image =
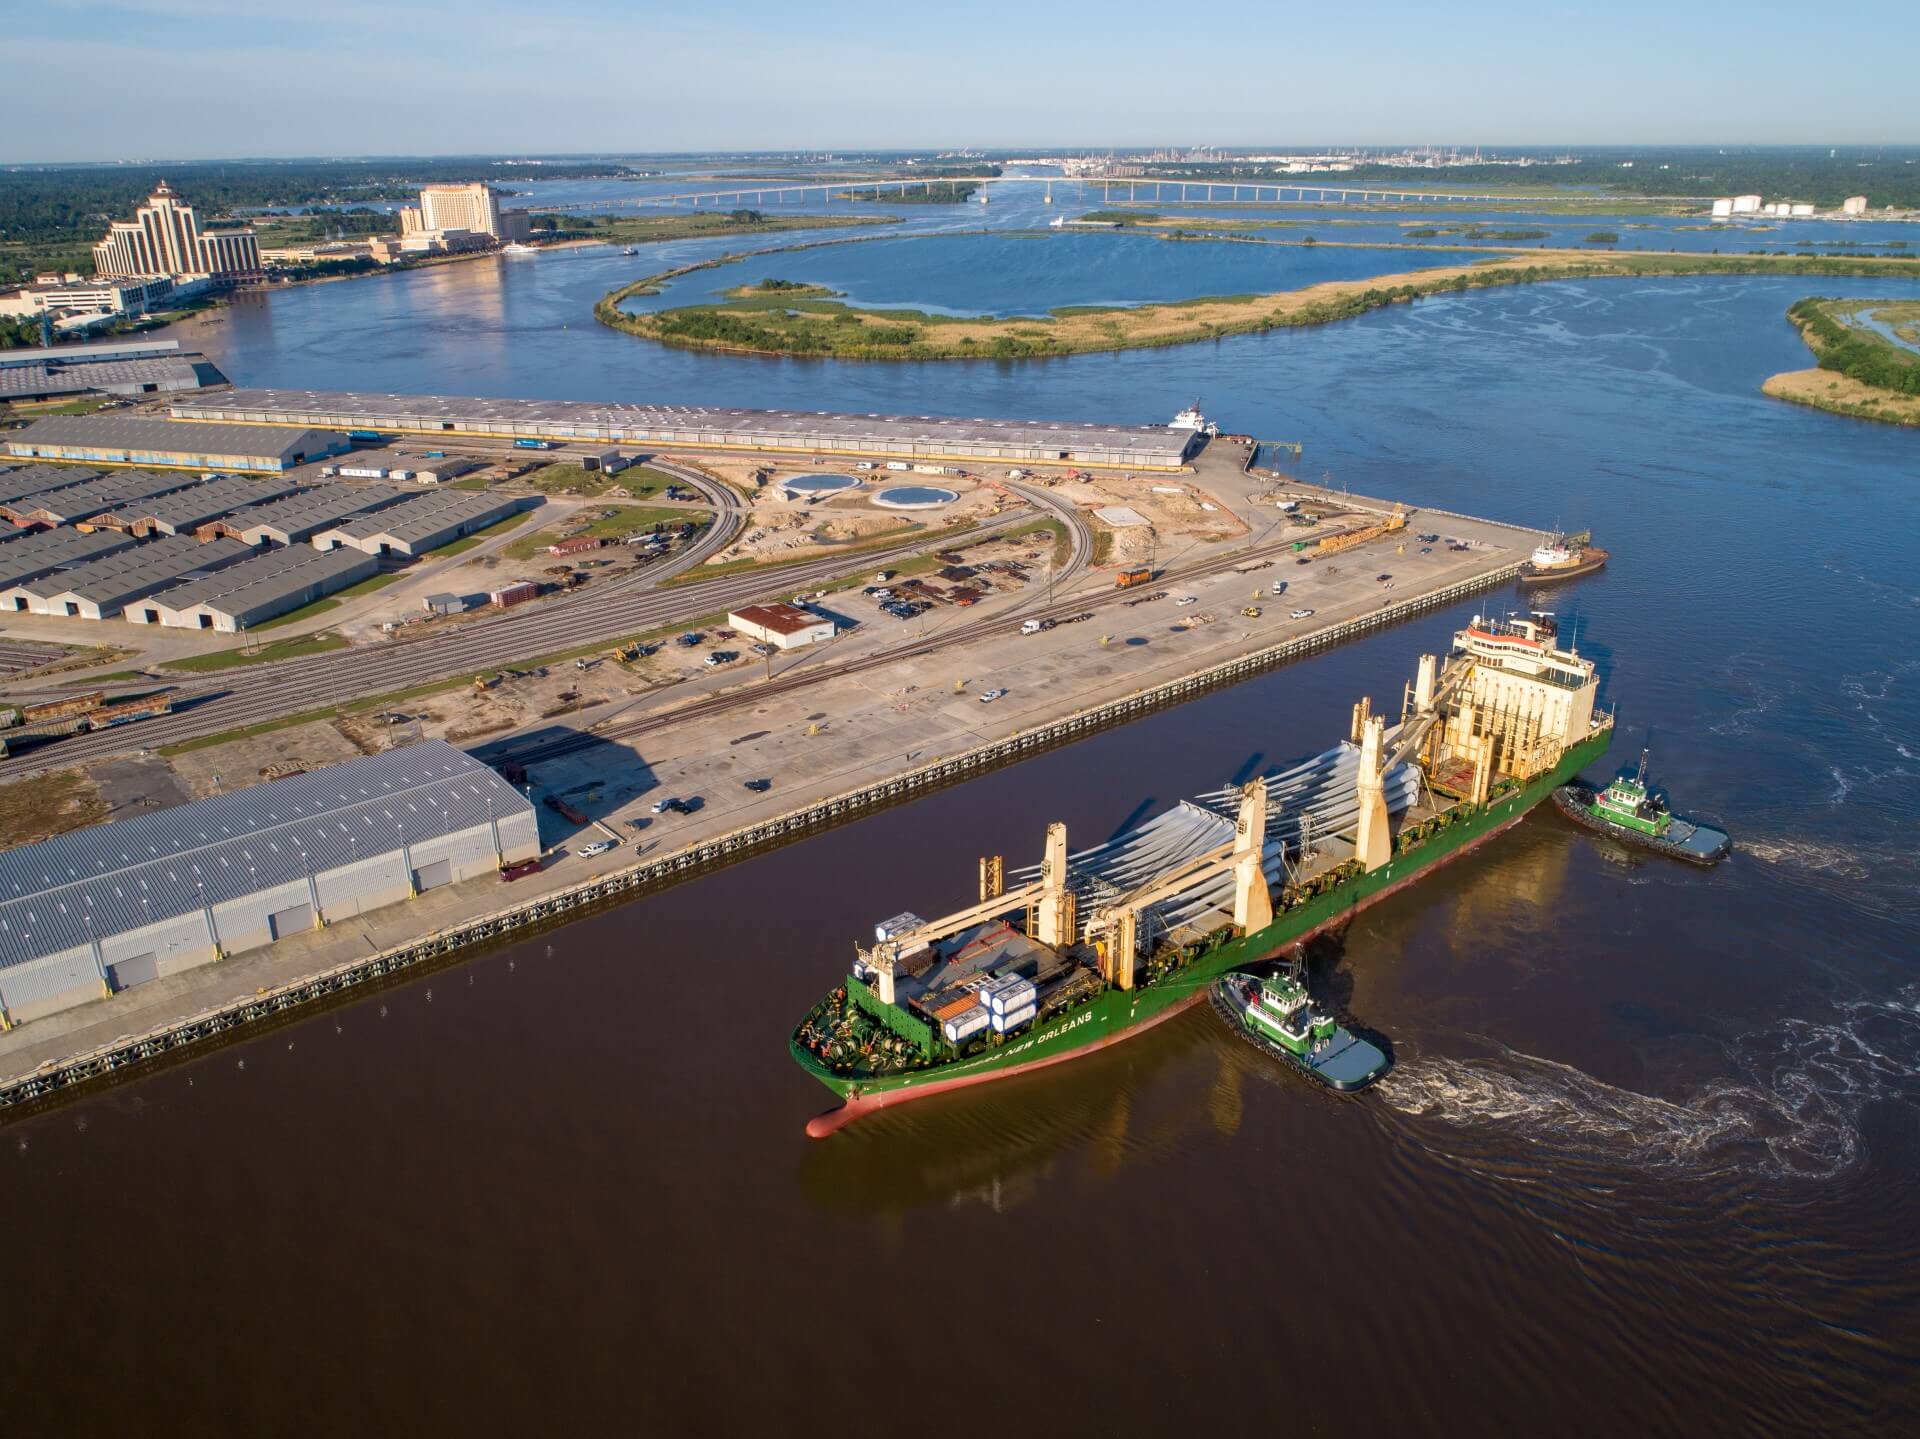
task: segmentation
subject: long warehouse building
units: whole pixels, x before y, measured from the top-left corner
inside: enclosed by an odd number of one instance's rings
[[[9,1023],[33,1019],[391,904],[539,855],[537,814],[529,801],[490,769],[452,745],[434,740],[0,852],[0,1013]]]
[[[1127,426],[971,418],[755,410],[690,406],[468,398],[341,392],[245,389],[201,396],[171,404],[175,419],[419,434],[519,438],[634,445],[749,449],[894,458],[923,461],[1066,463],[1157,470],[1179,469],[1200,438],[1197,431],[1160,426]]]
[[[517,512],[521,504],[518,498],[456,492],[415,496],[386,507],[347,519],[335,527],[313,534],[311,544],[318,549],[352,548],[374,556],[420,556],[491,526]]]
[[[191,424],[141,416],[96,414],[47,417],[5,437],[7,452],[14,457],[203,470],[275,473],[347,451],[351,446],[345,434],[309,429],[294,431],[268,424]]]
[[[0,591],[0,612],[26,610],[36,614],[102,620],[120,614],[127,605],[157,592],[244,561],[254,552],[237,541],[222,539],[204,544],[190,536],[171,536],[60,569],[48,575]]]
[[[124,610],[124,618],[133,623],[234,633],[257,626],[379,573],[379,560],[356,550],[318,551],[304,545],[260,553],[218,572],[158,592]]]

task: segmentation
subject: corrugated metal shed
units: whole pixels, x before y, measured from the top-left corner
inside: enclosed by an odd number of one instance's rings
[[[716,445],[951,458],[1062,460],[1159,468],[1177,468],[1198,439],[1195,431],[1157,427],[976,418],[761,410],[679,405],[549,401],[291,390],[236,390],[174,402],[175,417],[410,431],[439,434],[515,435],[604,442]]]
[[[169,454],[189,463],[214,462],[224,458],[252,458],[270,462],[275,467],[323,457],[347,449],[345,435],[260,424],[211,424],[124,415],[49,416],[6,438],[9,452],[17,456],[77,451],[95,452],[86,458],[104,457],[111,452],[124,452],[132,458]]]
[[[101,531],[83,533],[69,528],[22,535],[0,548],[0,589],[7,589],[51,573],[59,568],[135,547],[137,542],[131,535]]]
[[[316,547],[336,542],[377,554],[383,545],[400,552],[415,553],[430,549],[492,524],[515,512],[520,502],[515,498],[466,493],[440,493],[413,496],[349,520],[312,536]]]
[[[180,491],[198,484],[198,478],[176,473],[163,475],[141,470],[115,472],[83,485],[62,488],[51,493],[34,495],[14,502],[0,503],[0,512],[17,523],[69,524],[86,520],[122,505]]]
[[[0,971],[25,963],[374,857],[517,816],[535,816],[530,802],[489,768],[445,741],[434,740],[122,821],[100,825],[0,854]]]
[[[99,480],[102,472],[88,468],[38,464],[10,467],[0,475],[0,503],[11,503],[34,495],[45,494]]]
[[[43,605],[53,605],[69,598],[96,607],[103,615],[110,615],[129,602],[154,593],[193,573],[216,571],[246,559],[253,551],[238,541],[219,539],[204,544],[192,537],[174,536],[152,541],[46,575],[20,588]]]
[[[164,613],[178,614],[202,606],[241,622],[254,623],[299,603],[306,603],[310,589],[323,595],[377,571],[378,563],[371,557],[355,550],[319,551],[303,546],[271,550],[207,577],[158,592],[152,602]]]
[[[220,530],[252,543],[298,544],[350,517],[392,505],[407,497],[410,492],[383,487],[357,488],[337,483],[301,491],[285,499],[243,508],[215,522]]]
[[[118,528],[143,528],[169,534],[188,532],[242,509],[261,505],[297,494],[300,487],[290,480],[275,478],[228,478],[215,480],[160,497],[117,507],[102,519]]]

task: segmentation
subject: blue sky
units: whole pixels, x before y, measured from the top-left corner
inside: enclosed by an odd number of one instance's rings
[[[1179,143],[1920,143],[1913,61],[1920,52],[1920,8],[1909,3],[1688,5],[1629,0],[1583,7],[1473,0],[1284,6],[1272,3],[968,3],[615,3],[611,0],[309,0],[16,0],[8,7],[6,84],[0,87],[0,161],[224,156]]]

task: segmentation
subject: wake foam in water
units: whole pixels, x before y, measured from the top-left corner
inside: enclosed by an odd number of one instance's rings
[[[1742,834],[1735,843],[1739,853],[1775,867],[1785,881],[1825,892],[1842,893],[1847,904],[1854,909],[1898,919],[1920,911],[1920,855],[1912,847],[1843,843],[1805,838]]]
[[[1849,1168],[1859,1155],[1859,1112],[1870,1099],[1913,1099],[1920,1091],[1920,985],[1887,999],[1855,1001],[1822,1022],[1795,1018],[1737,1038],[1727,1046],[1735,1076],[1709,1085],[1688,1100],[1671,1101],[1606,1084],[1570,1066],[1509,1050],[1482,1059],[1418,1058],[1396,1067],[1378,1087],[1383,1100],[1397,1113],[1465,1129],[1498,1126],[1530,1144],[1582,1160],[1702,1174],[1741,1171],[1785,1178],[1828,1178]]]

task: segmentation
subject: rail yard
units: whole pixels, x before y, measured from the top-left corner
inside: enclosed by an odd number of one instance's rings
[[[130,1033],[159,1032],[238,995],[272,991],[498,908],[600,885],[787,816],[832,812],[837,796],[886,791],[890,779],[1056,729],[1075,714],[1124,713],[1132,697],[1177,695],[1185,678],[1274,663],[1510,578],[1539,541],[1539,532],[1334,492],[1253,465],[1249,441],[1209,438],[1198,426],[1159,443],[1142,427],[1060,427],[1185,461],[1174,474],[1072,460],[944,462],[755,450],[730,435],[710,447],[649,449],[644,462],[712,520],[670,554],[579,590],[445,624],[359,627],[345,646],[198,677],[148,669],[95,679],[48,664],[9,678],[9,704],[103,691],[113,700],[159,692],[166,704],[135,722],[20,747],[0,765],[0,784],[85,775],[103,765],[141,777],[143,811],[423,740],[453,740],[537,802],[542,859],[511,866],[512,891],[475,879],[282,938],[262,949],[118,987],[96,949],[105,997],[0,1032],[0,1075],[27,1073]],[[758,602],[789,599],[830,638],[793,649],[749,642],[729,617]],[[907,481],[934,496],[926,519],[878,521],[874,487]],[[474,464],[505,465],[531,445],[500,432],[445,440]],[[417,455],[418,435],[355,435],[366,455]],[[538,444],[601,455],[612,445],[595,435]],[[310,429],[315,403],[290,407],[285,423]],[[239,406],[247,425],[262,423],[256,393]],[[218,405],[201,396],[191,418],[205,425]]]

